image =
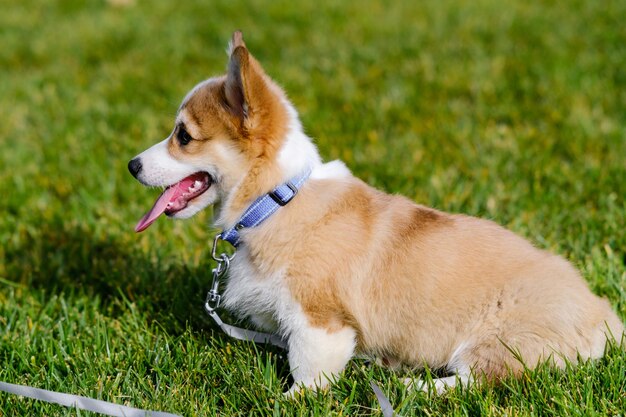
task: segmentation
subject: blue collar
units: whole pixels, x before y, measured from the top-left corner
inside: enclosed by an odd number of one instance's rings
[[[240,238],[239,231],[245,228],[250,228],[259,225],[281,207],[286,205],[294,198],[298,191],[310,176],[311,171],[307,170],[304,174],[293,178],[284,184],[280,185],[270,192],[256,199],[247,209],[236,224],[229,229],[224,229],[221,233],[220,239],[227,241],[236,247],[240,244]]]

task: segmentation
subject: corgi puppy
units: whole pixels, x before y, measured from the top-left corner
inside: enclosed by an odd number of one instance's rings
[[[608,337],[623,341],[624,326],[607,301],[593,294],[574,267],[562,258],[542,250],[491,221],[430,209],[403,197],[382,193],[354,177],[341,161],[323,163],[311,139],[305,135],[293,105],[247,49],[240,32],[235,32],[230,43],[227,74],[198,83],[182,100],[171,135],[129,161],[129,171],[145,186],[166,187],[151,209],[135,228],[142,232],[163,213],[172,218],[187,218],[215,203],[215,227],[231,231],[254,201],[305,172],[303,181],[290,200],[254,228],[239,223],[237,255],[232,261],[222,305],[266,331],[276,332],[288,340],[288,358],[296,390],[300,387],[322,387],[343,369],[355,354],[367,354],[393,366],[444,368],[454,375],[433,381],[437,392],[475,378],[497,379],[547,361],[557,365],[602,357]],[[423,382],[413,381],[415,386],[424,388]]]

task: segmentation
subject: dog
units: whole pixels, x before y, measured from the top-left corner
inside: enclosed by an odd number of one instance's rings
[[[140,221],[135,231],[143,231],[163,213],[172,218],[187,218],[215,203],[214,226],[237,233],[237,255],[232,261],[222,305],[264,330],[278,333],[288,340],[288,359],[294,382],[290,393],[305,387],[322,388],[338,375],[355,354],[365,354],[393,367],[445,369],[453,375],[433,380],[436,392],[480,380],[496,380],[546,361],[558,367],[603,356],[608,339],[624,340],[624,326],[607,301],[593,294],[575,268],[564,259],[540,249],[493,222],[459,214],[449,214],[417,204],[404,197],[386,194],[355,178],[341,160],[323,163],[311,139],[304,133],[295,108],[246,47],[241,32],[235,32],[229,45],[227,74],[200,82],[186,95],[178,111],[174,129],[167,138],[136,156],[128,165],[131,174],[145,186],[166,187],[150,211]],[[242,214],[267,195],[277,202],[274,212],[258,225],[242,224]],[[286,190],[289,198],[276,199],[278,186]],[[409,379],[405,382],[427,390],[423,381]],[[297,188],[290,180],[298,177],[301,183]]]

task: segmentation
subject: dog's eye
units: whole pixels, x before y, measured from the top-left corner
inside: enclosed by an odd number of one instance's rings
[[[178,134],[178,139],[180,144],[184,146],[188,144],[193,139],[189,133],[188,133],[184,127],[180,127]]]

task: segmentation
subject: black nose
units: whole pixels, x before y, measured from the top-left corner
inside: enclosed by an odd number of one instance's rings
[[[136,158],[131,160],[128,164],[128,168],[131,174],[136,178],[142,168],[142,164],[140,158]]]

